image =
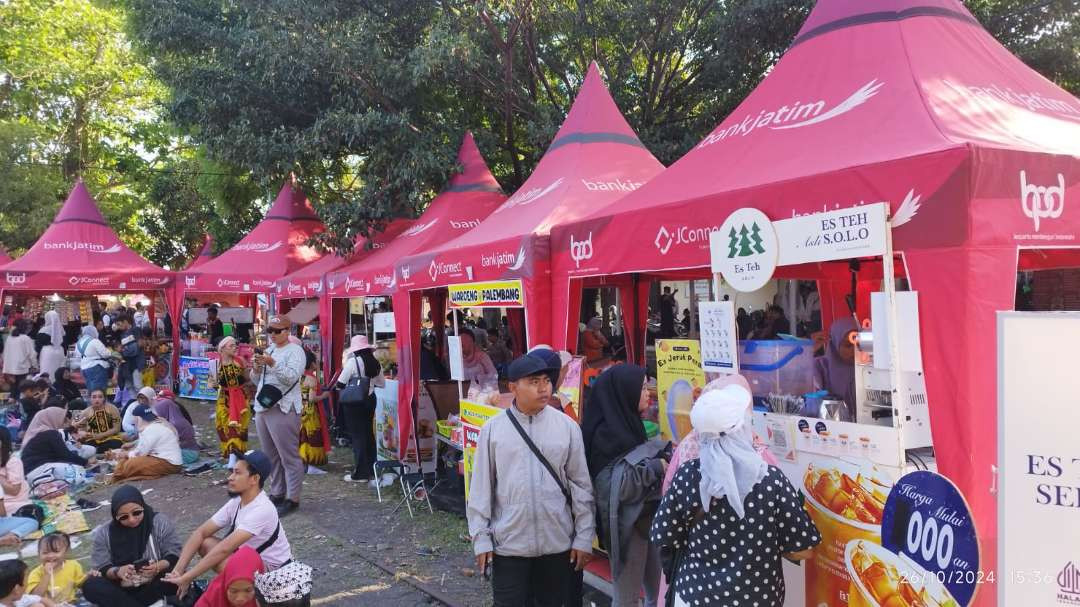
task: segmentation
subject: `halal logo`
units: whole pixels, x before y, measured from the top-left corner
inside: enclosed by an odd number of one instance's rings
[[[1028,184],[1025,171],[1021,170],[1020,174],[1021,194],[1021,204],[1024,214],[1033,220],[1036,233],[1040,230],[1040,219],[1056,219],[1060,217],[1064,209],[1065,195],[1065,180],[1062,174],[1057,174],[1058,186],[1039,186],[1032,184]]]
[[[580,268],[580,262],[591,259],[593,255],[592,232],[589,232],[587,239],[575,241],[573,233],[570,236],[570,257],[574,260],[576,268]]]
[[[762,245],[761,229],[756,221],[749,230],[745,224],[741,224],[741,229],[737,229],[733,225],[728,235],[729,240],[728,245],[728,258],[732,259],[736,257],[746,257],[758,254],[762,254],[766,251]]]
[[[1067,595],[1072,595],[1071,600],[1080,600],[1080,570],[1070,560],[1059,573],[1056,579],[1058,585],[1061,592]]]

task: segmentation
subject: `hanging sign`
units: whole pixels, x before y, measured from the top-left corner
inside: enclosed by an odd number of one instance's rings
[[[394,314],[393,312],[382,312],[373,314],[374,324],[374,331],[377,333],[395,333]]]
[[[454,308],[495,307],[524,307],[524,294],[521,280],[505,280],[484,282],[449,285],[449,307]]]
[[[741,292],[754,292],[765,286],[772,277],[778,261],[778,239],[771,220],[759,210],[747,207],[736,210],[726,219],[719,230],[710,234],[710,249],[713,273],[721,273],[725,281],[734,289]]]
[[[717,302],[702,302],[698,305],[702,363],[706,372],[716,372],[728,374],[738,373],[737,346],[738,337],[735,319],[734,301],[721,301]]]
[[[773,224],[779,244],[779,265],[792,265],[841,259],[879,256],[885,254],[888,204],[881,202],[777,221]]]

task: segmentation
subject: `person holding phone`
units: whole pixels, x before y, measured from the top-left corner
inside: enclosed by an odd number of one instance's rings
[[[272,470],[267,482],[270,499],[278,509],[279,516],[285,516],[298,508],[306,467],[299,452],[302,405],[300,382],[306,366],[306,356],[301,346],[289,342],[291,323],[286,316],[274,316],[269,319],[267,332],[271,342],[266,351],[255,355],[250,377],[257,387],[254,407],[256,414],[256,429],[262,451],[266,453],[272,464]]]
[[[83,587],[84,598],[93,604],[115,607],[147,607],[177,592],[175,585],[162,581],[162,577],[173,568],[179,559],[181,544],[173,522],[166,516],[153,510],[145,501],[141,492],[135,486],[125,485],[118,488],[111,497],[112,520],[96,528],[92,534],[93,546],[90,565],[101,575],[88,578]]]

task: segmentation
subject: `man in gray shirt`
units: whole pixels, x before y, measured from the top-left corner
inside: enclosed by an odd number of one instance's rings
[[[306,467],[299,455],[299,439],[302,405],[300,384],[306,365],[306,356],[302,347],[289,342],[291,323],[285,316],[274,316],[269,319],[268,328],[271,344],[265,353],[255,354],[250,378],[255,383],[257,397],[254,405],[256,428],[262,450],[271,460],[272,470],[267,483],[270,499],[277,507],[279,516],[285,516],[298,508]],[[262,394],[264,385],[275,386],[282,394],[280,401],[267,408],[258,403],[258,395]]]
[[[482,572],[491,563],[495,607],[518,607],[525,604],[554,607],[563,604],[568,588],[590,559],[594,534],[593,490],[579,426],[563,412],[548,406],[552,389],[549,366],[544,359],[528,353],[509,364],[508,377],[515,399],[511,408],[487,421],[480,432],[470,487],[467,515],[478,566]],[[526,434],[550,466],[551,471],[531,449],[521,433]]]

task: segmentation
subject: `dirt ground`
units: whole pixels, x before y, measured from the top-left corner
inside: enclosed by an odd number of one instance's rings
[[[362,605],[409,606],[445,603],[466,606],[491,605],[491,585],[473,572],[471,546],[462,538],[468,528],[463,518],[437,510],[432,515],[425,507],[412,518],[403,506],[395,512],[402,495],[396,487],[384,492],[384,502],[378,502],[374,488],[342,482],[352,455],[348,449],[336,448],[330,457],[326,475],[307,475],[300,509],[282,520],[295,557],[315,569],[313,605]],[[146,499],[153,508],[172,517],[184,537],[211,516],[227,499],[224,483],[226,472],[223,468],[192,477],[178,475],[163,479],[134,483],[144,490],[153,488]],[[217,442],[210,419],[211,404],[197,401],[184,401],[196,423],[200,442],[216,450]],[[108,506],[86,514],[91,527],[109,521]],[[112,488],[95,487],[84,495],[93,500],[108,500]],[[87,533],[75,553],[87,567],[90,548]],[[258,446],[253,429],[251,446]]]

